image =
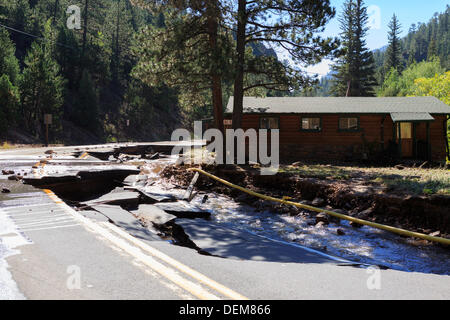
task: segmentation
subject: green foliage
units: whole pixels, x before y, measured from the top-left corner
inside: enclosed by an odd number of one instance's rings
[[[12,124],[16,121],[20,99],[19,94],[18,88],[13,85],[10,81],[8,74],[3,74],[0,78],[0,136],[2,136],[5,131]]]
[[[415,79],[414,84],[411,95],[416,96],[433,96],[441,100],[446,104],[450,105],[450,70],[444,74],[435,74],[434,77],[428,78],[421,78]]]
[[[180,106],[191,115],[198,107],[212,110],[215,128],[223,130],[223,100],[222,87],[223,81],[231,81],[232,41],[231,36],[219,27],[223,17],[218,2],[210,0],[203,2],[194,1],[186,3],[169,0],[160,2],[169,6],[159,13],[164,12],[164,22],[143,30],[139,38],[140,42],[137,50],[140,60],[133,74],[149,85],[158,86],[165,85],[178,91]],[[146,40],[145,46],[141,44]]]
[[[420,78],[415,80],[411,92],[412,90],[411,96],[433,96],[440,99],[440,100],[449,105],[450,105],[450,70],[444,74],[435,74],[435,76],[430,78]],[[447,138],[448,142],[447,146],[450,146],[450,121],[447,121]],[[447,158],[447,161],[450,161],[450,159]]]
[[[44,36],[46,40],[34,42],[24,61],[25,66],[21,83],[21,92],[24,126],[31,132],[41,137],[43,136],[43,120],[44,114],[48,113],[53,115],[53,123],[52,127],[55,132],[60,126],[60,117],[62,113],[64,80],[59,73],[60,71],[59,66],[53,58],[53,46],[51,40],[54,39],[54,33],[49,19],[45,26]]]
[[[98,128],[99,120],[98,97],[92,78],[88,71],[84,70],[80,85],[80,87],[77,93],[77,99],[74,104],[74,113],[73,118],[74,122],[80,126],[91,130],[95,133]]]
[[[295,0],[273,1],[246,1],[246,26],[245,43],[253,48],[258,45],[264,47],[263,42],[275,47],[280,46],[285,49],[293,61],[303,65],[315,64],[321,61],[324,57],[333,56],[339,43],[337,39],[329,37],[325,38],[319,35],[320,31],[335,15],[335,9],[331,7],[328,0],[312,1],[299,1]],[[311,86],[317,82],[302,71],[287,61],[279,61],[276,55],[270,53],[262,55],[258,50],[247,50],[245,57],[245,73],[244,90],[246,95],[255,95],[248,91],[258,87],[274,92],[279,91],[287,93]]]
[[[0,74],[6,74],[9,78],[12,83],[16,83],[18,80],[20,72],[18,60],[15,56],[15,47],[14,43],[10,40],[8,31],[4,29],[0,29]]]
[[[391,69],[386,76],[386,79],[378,92],[378,96],[405,96],[413,94],[415,87],[415,80],[421,78],[429,78],[433,77],[437,74],[441,74],[445,71],[442,67],[438,58],[435,58],[430,61],[424,61],[419,63],[415,63],[411,65],[400,74],[397,70]]]
[[[202,8],[197,11],[188,13],[181,13],[177,10],[164,12],[164,27],[152,26],[147,26],[138,34],[133,50],[134,54],[140,58],[133,72],[134,76],[150,86],[159,86],[164,85],[178,90],[181,106],[187,111],[200,106],[205,107],[211,104],[211,97],[204,93],[211,90],[212,75],[219,75],[223,81],[230,81],[232,77],[232,40],[226,32],[220,31],[217,36],[217,49],[212,49],[208,29],[208,21]]]
[[[444,13],[437,13],[430,19],[428,23],[420,23],[411,25],[408,33],[404,38],[400,39],[400,53],[402,64],[406,64],[406,66],[423,61],[430,60],[434,57],[438,57],[443,68],[447,70],[450,69],[450,27],[449,23],[450,13],[450,7],[448,4]],[[374,52],[377,67],[378,79],[383,83],[385,74],[389,71],[392,65],[386,62],[388,65],[386,69],[385,62],[390,54],[389,49],[385,50],[381,49]]]
[[[9,37],[9,33],[3,29],[0,32],[0,136],[10,126],[16,122],[19,103],[19,94],[17,86],[20,77],[18,60],[15,56],[15,47]]]

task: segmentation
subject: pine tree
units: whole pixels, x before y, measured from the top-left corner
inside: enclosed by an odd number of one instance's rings
[[[427,60],[432,60],[432,58],[438,56],[437,51],[436,39],[432,39],[429,44],[428,49],[427,56]]]
[[[51,27],[51,19],[45,25],[44,40],[36,40],[32,45],[25,59],[25,67],[23,71],[23,76],[20,87],[21,91],[23,119],[25,127],[31,132],[38,136],[43,136],[43,118],[44,114],[52,114],[53,118],[53,123],[52,127],[58,129],[60,125],[60,118],[62,114],[64,80],[60,75],[60,70],[59,66],[53,57],[53,53],[54,33]]]
[[[32,11],[29,4],[28,0],[16,0],[14,5],[11,6],[8,13],[8,25],[13,28],[21,31],[28,32],[33,32],[31,24],[33,20],[32,17]],[[16,45],[17,51],[17,56],[22,60],[26,53],[26,51],[31,44],[32,40],[29,36],[16,32],[11,35],[12,39]]]
[[[19,70],[20,72],[18,60],[15,56],[15,47],[9,37],[9,32],[2,28],[0,31],[0,135],[12,124],[16,122],[18,106],[19,104],[19,94],[17,86],[20,77]]]
[[[10,39],[9,32],[4,29],[0,29],[0,75],[6,74],[9,78],[12,83],[15,85],[19,77],[20,70],[18,61],[15,55],[15,47],[14,43]]]
[[[7,74],[0,75],[0,136],[4,136],[5,131],[13,124],[16,122],[19,103],[19,92],[17,87],[12,84]]]
[[[231,80],[232,44],[231,37],[219,25],[223,13],[218,2],[213,0],[193,1],[186,3],[172,0],[160,1],[165,5],[169,5],[172,10],[165,10],[164,21],[164,27],[160,27],[161,23],[146,28],[138,35],[138,43],[134,47],[135,53],[140,59],[133,73],[145,83],[152,86],[165,85],[179,90],[181,104],[192,111],[194,106],[200,106],[209,107],[213,110],[215,127],[223,131],[223,110],[222,83],[227,80]],[[145,6],[147,1],[134,1]]]
[[[399,36],[401,32],[401,26],[395,14],[394,14],[388,26],[389,30],[388,35],[389,45],[386,52],[385,61],[385,70],[389,71],[392,67],[393,68],[401,72],[403,67],[402,60],[402,53],[401,42]]]
[[[73,118],[74,122],[82,127],[95,131],[98,127],[99,120],[98,99],[97,95],[91,75],[85,70],[80,83],[80,87],[77,93],[75,98],[76,100],[74,104],[74,116]]]
[[[107,18],[106,20],[108,24],[107,30],[110,41],[111,53],[110,66],[112,78],[112,83],[115,89],[120,91],[123,80],[128,80],[128,76],[131,70],[133,62],[131,59],[131,50],[133,30],[133,17],[132,8],[128,0],[114,0],[111,4],[108,10]]]
[[[375,74],[375,67],[373,54],[366,46],[365,38],[369,29],[367,25],[368,20],[367,9],[364,5],[363,0],[347,0],[344,4],[344,9],[340,18],[341,28],[341,35],[343,47],[343,54],[338,61],[332,68],[334,72],[334,83],[332,89],[332,93],[337,96],[374,96],[374,86],[376,85]]]

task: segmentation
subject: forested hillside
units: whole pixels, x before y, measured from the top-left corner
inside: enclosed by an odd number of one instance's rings
[[[132,73],[142,56],[142,38],[144,30],[150,28],[166,28],[164,13],[154,13],[128,0],[0,0],[0,96],[2,100],[0,107],[0,136],[12,140],[19,135],[34,137],[36,142],[42,142],[44,134],[43,114],[53,114],[53,123],[50,127],[50,142],[83,143],[124,140],[143,140],[168,139],[175,128],[190,125],[194,119],[212,118],[212,103],[203,104],[199,103],[183,104],[176,89],[167,87],[163,82],[153,85],[141,81],[142,75]],[[253,42],[247,46],[252,49],[254,56],[277,59],[275,51],[266,47],[260,42]],[[232,82],[223,82],[224,103],[232,93]],[[79,7],[80,21],[76,22],[72,5]],[[142,60],[141,67],[146,64],[147,60]]]
[[[5,138],[13,139],[15,131],[30,134],[41,142],[43,137],[43,115],[49,113],[53,115],[53,123],[50,129],[51,142],[77,143],[121,140],[131,138],[142,140],[169,138],[171,130],[180,126],[186,114],[178,108],[176,93],[165,87],[149,87],[130,75],[137,59],[130,52],[135,43],[133,35],[146,25],[161,25],[165,23],[161,16],[154,17],[146,11],[131,5],[129,0],[81,0],[77,2],[65,0],[0,0],[0,77],[0,94],[2,101],[0,108],[0,134]],[[68,20],[74,12],[69,10],[69,6],[74,4],[80,7],[81,26],[69,29]]]
[[[418,92],[414,86],[415,80],[423,78],[431,78],[436,75],[442,75],[450,69],[450,5],[441,13],[437,13],[426,23],[417,23],[409,27],[406,37],[398,38],[399,33],[408,26],[402,26],[398,18],[394,15],[389,25],[390,30],[388,35],[389,41],[385,46],[372,52],[374,62],[376,83],[373,88],[378,96],[399,96],[411,95]],[[302,91],[301,95],[320,96],[329,96],[333,94],[330,90],[333,86],[333,72],[321,79],[320,83],[314,88]],[[344,94],[341,89],[340,95]]]
[[[408,34],[400,40],[400,62],[403,70],[415,62],[420,62],[430,60],[434,57],[438,57],[443,68],[449,71],[450,67],[450,6],[447,5],[445,12],[437,13],[426,23],[419,22],[410,26],[408,30]],[[374,55],[377,69],[377,79],[380,84],[383,82],[386,74],[389,70],[386,66],[386,55],[388,46],[374,51]],[[408,26],[400,26],[400,28],[408,28]]]

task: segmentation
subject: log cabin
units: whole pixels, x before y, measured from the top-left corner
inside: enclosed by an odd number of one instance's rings
[[[444,161],[449,152],[447,136],[447,121],[449,121],[450,107],[435,97],[268,97],[264,98],[252,97],[244,97],[244,109],[241,129],[279,129],[280,160],[310,159],[359,160],[385,155],[396,158]],[[232,128],[233,97],[230,97],[225,112],[224,128]]]

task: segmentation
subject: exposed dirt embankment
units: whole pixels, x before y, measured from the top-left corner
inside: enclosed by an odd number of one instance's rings
[[[281,172],[271,176],[262,176],[257,168],[241,166],[221,166],[209,165],[202,168],[208,172],[240,186],[268,195],[280,198],[284,196],[289,196],[295,201],[331,210],[366,220],[442,237],[450,238],[450,195],[433,195],[421,196],[410,194],[404,191],[396,192],[362,179],[334,180],[302,177],[293,173]],[[246,203],[257,208],[271,209],[275,212],[287,213],[292,215],[305,214],[305,210],[283,206],[277,203],[268,204],[260,199],[247,195],[238,190],[230,188],[204,176],[200,175],[195,187],[203,191],[213,191],[231,196],[237,201]],[[167,166],[161,175],[182,186],[187,186],[195,173],[186,170],[190,165]],[[315,215],[315,213],[306,212],[306,214]]]

